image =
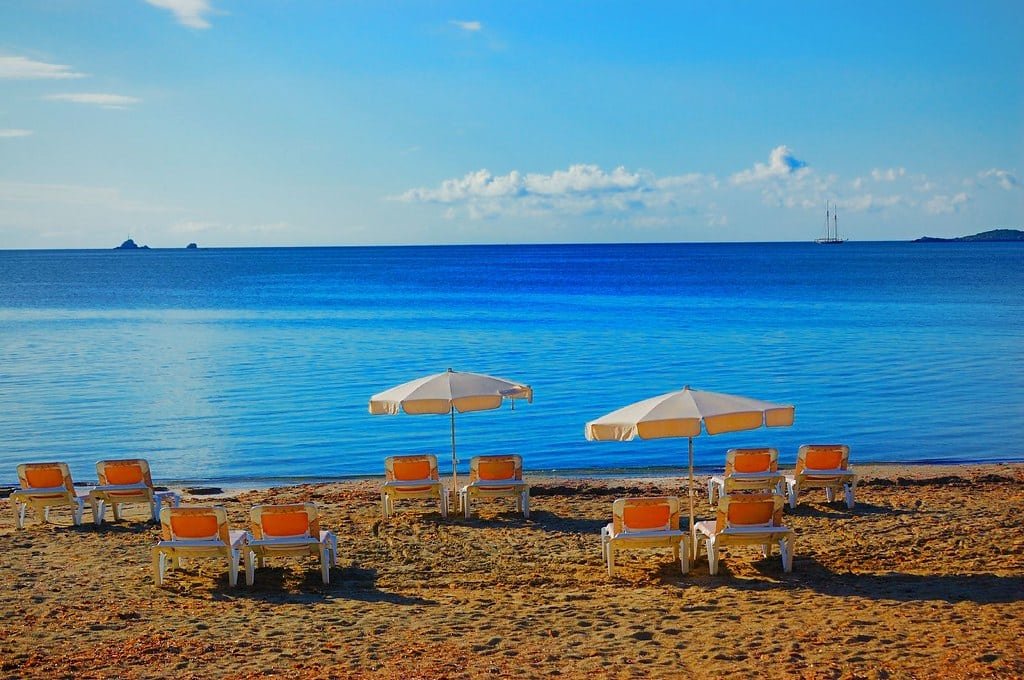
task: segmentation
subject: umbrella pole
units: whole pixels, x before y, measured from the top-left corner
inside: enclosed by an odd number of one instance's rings
[[[694,507],[694,461],[693,438],[689,436],[688,441],[689,477],[689,531],[692,537],[695,518]]]
[[[457,479],[457,466],[456,443],[455,416],[455,409],[453,405],[450,412],[451,416],[451,443],[453,468],[452,495],[455,501],[455,506],[456,512],[460,510],[460,500],[458,492]]]

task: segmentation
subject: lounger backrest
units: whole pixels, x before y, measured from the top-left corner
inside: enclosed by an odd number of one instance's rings
[[[73,492],[74,488],[68,465],[61,462],[45,462],[41,463],[29,463],[17,465],[17,471],[21,487],[26,490],[37,489],[52,489],[60,487]]]
[[[799,474],[807,470],[831,470],[848,469],[849,447],[845,445],[832,444],[828,445],[803,445],[798,450],[795,472]]]
[[[385,473],[387,481],[415,481],[429,479],[438,479],[438,466],[436,457],[432,454],[421,454],[423,455],[393,456],[385,458]]]
[[[317,507],[313,502],[283,505],[256,505],[250,511],[252,535],[257,539],[289,537],[319,537],[320,533]]]
[[[522,480],[522,460],[520,456],[515,454],[504,455],[482,456],[473,457],[470,462],[470,483],[480,480],[487,481]]]
[[[613,504],[613,533],[618,534],[624,532],[639,531],[679,530],[679,502],[676,496],[663,497],[618,499]]]
[[[119,459],[117,460],[103,460],[96,463],[97,474],[100,485],[134,485],[143,484],[148,487],[153,486],[149,465],[145,459]]]
[[[736,472],[742,473],[777,472],[778,468],[778,453],[777,449],[765,447],[757,448],[736,448],[728,450],[726,456],[725,475],[729,476]]]
[[[220,506],[181,506],[179,507],[164,507],[160,514],[162,535],[165,540],[209,540],[218,539],[230,545],[228,520],[225,509]]]
[[[716,533],[730,527],[751,527],[764,526],[771,527],[782,526],[782,515],[785,498],[777,494],[746,494],[742,495],[723,496],[720,501],[716,518]]]

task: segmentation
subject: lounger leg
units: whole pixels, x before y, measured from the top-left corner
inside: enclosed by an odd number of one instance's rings
[[[679,558],[682,574],[687,574],[690,568],[689,559],[690,547],[685,537],[684,536],[680,542],[682,546],[677,546],[677,554]]]
[[[228,561],[229,573],[229,585],[233,587],[237,585],[237,581],[239,566],[240,554],[235,550],[233,549],[229,551]]]
[[[162,551],[156,548],[154,548],[152,552],[152,566],[154,581],[156,586],[160,586],[163,585],[164,578],[166,567],[166,557]]]
[[[523,513],[524,518],[529,518],[530,514],[529,503],[529,492],[525,490],[522,494],[521,508]]]
[[[81,526],[83,521],[84,509],[84,499],[80,498],[76,498],[76,505],[73,511],[73,522],[75,526]]]
[[[159,522],[159,518],[160,512],[162,508],[162,500],[163,500],[161,495],[154,494],[153,500],[151,504],[151,510],[152,518],[154,522]]]
[[[826,487],[825,490],[826,500],[829,504],[835,500],[834,489],[831,487]]]
[[[25,522],[28,503],[18,502],[16,504],[16,524],[18,529],[23,529]]]
[[[331,564],[330,553],[330,547],[321,544],[320,551],[321,569],[322,581],[325,585],[330,583],[330,568]]]
[[[606,560],[608,572],[609,577],[614,577],[614,545],[609,542],[606,549],[607,551],[607,556]]]
[[[847,507],[852,510],[855,506],[854,490],[852,485],[846,484],[844,487],[844,497]]]
[[[384,520],[388,520],[388,497],[386,492],[381,492],[381,497],[382,517]]]
[[[762,557],[765,558],[769,557],[771,553],[771,544],[762,544],[761,549]]]
[[[43,521],[45,522],[49,522],[50,506],[45,506],[43,512]]]
[[[788,502],[791,510],[796,508],[797,502],[797,496],[798,492],[796,480],[787,480]]]
[[[440,503],[440,507],[442,518],[447,518],[449,510],[449,497],[448,492],[446,488],[442,487]]]
[[[709,567],[709,573],[713,576],[717,574],[719,563],[719,553],[717,544],[713,538],[709,538],[706,542],[706,547],[708,555]]]
[[[246,575],[246,585],[251,587],[254,583],[255,565],[255,557],[253,551],[249,549],[245,549],[244,563]]]
[[[466,520],[470,519],[470,507],[468,495],[468,490],[460,491],[460,501],[462,505],[464,512],[464,516]]]
[[[715,485],[713,480],[709,479],[707,486],[707,490],[709,502],[709,504],[713,506],[715,502],[714,486]]]
[[[780,549],[784,572],[789,573],[792,571],[793,557],[793,538],[784,538],[780,540]]]
[[[95,502],[91,503],[93,515],[94,515],[94,522],[97,526],[101,526],[103,523],[105,518],[106,502],[101,499],[97,499]]]

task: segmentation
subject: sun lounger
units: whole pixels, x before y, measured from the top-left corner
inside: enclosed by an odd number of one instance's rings
[[[313,502],[285,505],[256,505],[251,510],[251,538],[246,547],[246,579],[248,584],[253,584],[255,566],[264,567],[267,557],[315,555],[320,559],[322,582],[327,585],[330,580],[330,567],[337,564],[337,539],[332,532],[320,529],[318,509]]]
[[[442,517],[448,517],[448,488],[439,480],[437,458],[432,454],[414,455],[392,456],[385,458],[385,481],[381,489],[382,512],[384,519],[388,519],[394,512],[394,500],[399,499],[438,499]]]
[[[522,512],[525,518],[529,518],[529,485],[523,481],[523,469],[521,456],[513,454],[504,455],[477,456],[470,459],[470,482],[459,491],[465,518],[470,519],[470,501],[471,497],[487,498],[512,497],[516,499],[516,509]]]
[[[715,520],[696,522],[693,531],[693,540],[699,557],[700,543],[704,542],[708,557],[711,576],[717,574],[719,562],[719,551],[723,546],[740,545],[757,545],[761,547],[762,556],[769,557],[772,543],[779,543],[784,572],[792,571],[795,537],[793,531],[782,524],[782,513],[786,499],[780,494],[737,494],[720,498]]]
[[[679,499],[673,496],[648,498],[628,498],[615,500],[612,507],[613,520],[601,530],[602,549],[609,576],[614,576],[616,550],[625,550],[670,547],[673,551],[673,558],[680,561],[682,573],[688,573],[690,549],[687,532],[680,529]]]
[[[92,507],[95,524],[100,525],[104,522],[105,510],[108,504],[112,507],[115,520],[120,520],[122,506],[126,504],[148,504],[153,521],[158,522],[162,506],[166,503],[175,506],[180,505],[180,496],[172,491],[155,491],[148,462],[143,459],[122,459],[120,460],[101,460],[96,463],[96,467],[99,485],[89,492],[89,502]]]
[[[71,507],[73,522],[75,526],[81,526],[87,492],[78,490],[74,487],[68,465],[62,462],[24,463],[16,467],[21,489],[12,492],[10,498],[15,510],[17,529],[23,529],[27,510],[30,506],[36,513],[41,513],[44,521],[48,521],[50,509],[56,507]]]
[[[152,549],[152,565],[154,580],[157,586],[163,585],[168,567],[181,567],[181,558],[214,558],[227,560],[230,586],[236,586],[242,553],[250,537],[248,531],[230,530],[225,509],[219,506],[163,507],[160,516],[162,539]],[[252,583],[247,572],[247,584]]]
[[[773,448],[762,447],[758,448],[736,448],[727,450],[724,474],[712,476],[708,483],[709,504],[714,505],[716,501],[716,496],[720,497],[736,491],[757,491],[781,493],[785,478],[778,470],[778,450]]]
[[[825,490],[826,500],[831,503],[835,498],[836,492],[842,492],[847,507],[853,510],[855,503],[855,491],[857,478],[849,462],[849,447],[845,445],[803,445],[798,450],[795,473],[786,477],[790,509],[796,507],[799,494],[803,491],[816,488]]]

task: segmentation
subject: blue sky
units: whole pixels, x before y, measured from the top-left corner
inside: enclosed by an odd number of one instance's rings
[[[360,2],[228,0],[0,0],[0,248],[111,247],[129,235],[154,247],[378,244],[428,243],[808,240],[822,234],[825,200],[839,204],[840,233],[860,241],[955,235],[1024,223],[1024,2],[668,3],[546,2]]]

